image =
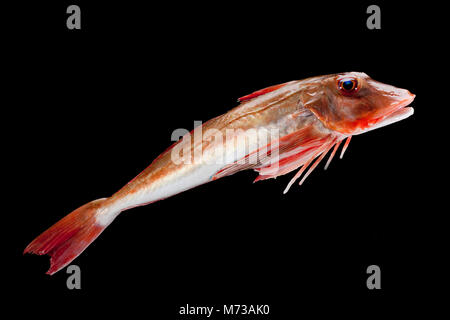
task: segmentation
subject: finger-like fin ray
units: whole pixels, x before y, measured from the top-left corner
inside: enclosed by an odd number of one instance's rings
[[[315,158],[319,155],[326,149],[332,146],[335,143],[325,143],[321,146],[317,150],[308,160],[301,168],[291,180],[285,189],[283,193],[284,194],[286,194],[289,190],[292,185],[302,174]]]
[[[347,149],[350,142],[352,136],[348,136],[350,137],[347,137],[347,139],[344,145],[340,155],[340,159],[342,159],[346,150]]]
[[[303,177],[301,181],[300,180],[299,185],[302,185],[303,183],[310,174],[317,166],[325,156],[335,143],[335,140],[333,140],[333,142],[329,144],[319,157],[309,169]]]
[[[327,170],[329,166],[329,165],[334,157],[336,152],[340,145],[342,141],[343,140],[339,140],[335,145],[333,150],[324,168],[324,170]]]

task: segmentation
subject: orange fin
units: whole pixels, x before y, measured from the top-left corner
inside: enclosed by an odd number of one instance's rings
[[[96,222],[96,217],[105,199],[99,199],[94,201],[90,202],[75,210],[48,229],[30,243],[23,252],[26,253],[31,253],[39,255],[44,255],[46,254],[50,256],[50,268],[46,273],[51,275],[63,268],[67,265],[86,249],[87,246],[95,240],[108,224],[103,225]]]
[[[305,164],[316,151],[320,146],[316,145],[317,146],[307,147],[293,155],[282,159],[274,166],[274,164],[255,169],[259,172],[259,175],[254,182],[271,178],[275,178],[279,176],[284,175],[293,171]]]
[[[259,172],[259,175],[254,182],[271,178],[275,178],[278,176],[286,174],[300,167],[302,167],[291,180],[283,193],[286,193],[294,182],[298,179],[313,161],[317,157],[319,157],[315,163],[310,167],[300,182],[300,186],[312,171],[313,171],[333,146],[335,147],[331,156],[326,166],[328,166],[336,151],[340,144],[340,142],[336,137],[326,136],[327,137],[315,139],[306,143],[299,149],[295,149],[298,153],[283,158],[278,162],[278,166],[273,169],[267,166],[254,169]]]
[[[257,166],[258,166],[258,161],[255,157],[257,156],[257,152],[253,152],[242,159],[226,166],[217,172],[212,178],[212,180],[216,180],[223,177],[235,174],[236,173],[247,169],[251,169]]]
[[[279,155],[278,159],[272,163],[267,163],[260,167],[255,169],[261,175],[254,181],[264,180],[270,178],[275,178],[278,176],[286,174],[298,168],[306,163],[314,154],[317,150],[330,141],[330,135],[318,135],[314,129],[307,127],[284,137],[280,140]]]
[[[248,169],[254,169],[260,173],[254,182],[270,178],[274,178],[296,169],[307,161],[313,155],[316,150],[329,140],[329,135],[323,136],[318,136],[317,132],[312,127],[306,127],[302,129],[285,136],[251,153],[239,160],[226,166],[215,174],[211,179],[215,180],[225,176],[231,175],[237,172]]]
[[[239,98],[238,101],[241,102],[249,100],[254,98],[265,94],[276,90],[287,84],[285,83],[281,84],[280,84],[268,87],[254,92],[250,94]]]

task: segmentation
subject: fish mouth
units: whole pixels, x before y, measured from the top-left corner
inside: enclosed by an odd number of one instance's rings
[[[358,133],[359,134],[363,133],[386,126],[405,119],[409,117],[414,114],[414,109],[408,106],[414,99],[416,95],[409,93],[410,96],[394,105],[390,109],[391,111],[379,118],[374,121],[374,124],[362,132]]]

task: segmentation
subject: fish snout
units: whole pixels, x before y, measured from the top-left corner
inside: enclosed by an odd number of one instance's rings
[[[393,102],[394,105],[399,108],[404,107],[410,104],[415,98],[415,94],[411,93],[409,90],[396,88],[397,90],[395,98]]]
[[[415,94],[406,89],[398,88],[394,86],[386,84],[371,79],[367,81],[372,90],[372,94],[374,104],[377,110],[375,114],[376,117],[383,116],[389,114],[409,105],[415,98]]]

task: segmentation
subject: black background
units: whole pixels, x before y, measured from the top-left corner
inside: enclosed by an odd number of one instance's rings
[[[382,30],[366,29],[366,8],[371,2],[341,2],[337,3],[271,2],[152,3],[62,1],[18,5],[8,26],[5,64],[13,70],[8,76],[10,122],[15,124],[8,132],[6,145],[11,148],[15,177],[8,186],[15,209],[7,212],[15,220],[7,247],[13,251],[13,265],[8,268],[9,297],[25,304],[15,310],[20,314],[30,311],[51,318],[114,315],[124,311],[130,318],[186,319],[176,314],[185,303],[200,305],[245,304],[270,304],[270,319],[298,318],[310,312],[316,315],[386,315],[391,307],[400,314],[423,307],[422,296],[434,293],[444,275],[440,259],[445,254],[438,249],[436,186],[432,171],[439,161],[430,164],[430,156],[436,157],[435,142],[441,134],[435,123],[444,114],[435,111],[442,103],[437,74],[442,71],[444,31],[439,7],[407,3],[380,3]],[[193,129],[194,120],[206,121],[235,107],[237,98],[270,85],[312,76],[346,71],[361,71],[380,81],[407,89],[416,94],[414,116],[396,124],[354,138],[343,160],[334,160],[327,171],[317,169],[301,188],[295,184],[287,195],[281,194],[293,174],[253,184],[256,172],[244,172],[196,188],[166,200],[125,212],[74,262],[82,269],[82,290],[67,290],[65,269],[50,277],[44,274],[48,267],[48,257],[22,256],[23,249],[38,234],[83,203],[115,193],[171,144],[170,135],[177,128]],[[71,4],[81,5],[82,30],[66,30],[66,7]],[[366,268],[373,263],[381,267],[381,290],[366,289]]]

